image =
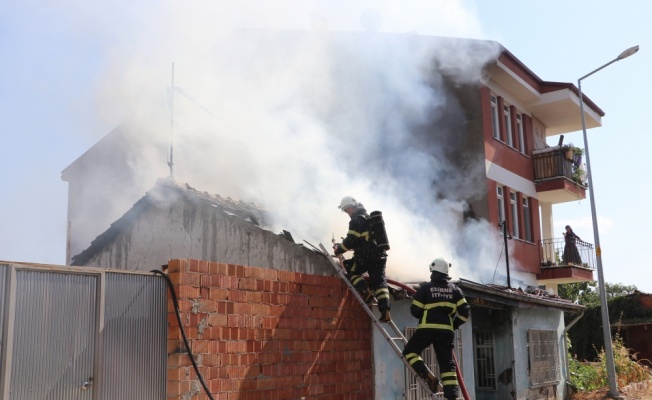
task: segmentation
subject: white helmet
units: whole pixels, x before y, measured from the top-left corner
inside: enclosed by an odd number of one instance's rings
[[[348,207],[353,206],[357,206],[360,204],[359,203],[356,199],[351,196],[347,196],[343,197],[340,203],[339,208],[343,211]]]
[[[429,266],[430,271],[432,272],[436,271],[446,275],[448,275],[448,272],[451,265],[444,258],[440,257],[438,257],[431,262]]]

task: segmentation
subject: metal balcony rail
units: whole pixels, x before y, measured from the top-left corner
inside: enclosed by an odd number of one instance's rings
[[[540,248],[541,268],[576,267],[595,270],[595,253],[593,244],[578,240],[574,243],[575,250],[572,244],[566,245],[564,238],[555,238],[551,239],[544,239],[539,242]]]

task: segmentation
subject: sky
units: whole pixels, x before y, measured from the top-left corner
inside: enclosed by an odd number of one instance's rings
[[[577,79],[612,60],[625,49],[639,44],[639,53],[615,63],[582,81],[582,91],[604,111],[603,126],[588,131],[594,191],[605,282],[636,286],[640,290],[652,294],[652,273],[641,249],[647,247],[647,213],[642,209],[652,201],[652,194],[645,172],[651,164],[647,151],[652,145],[643,116],[645,95],[650,91],[651,37],[648,20],[652,4],[645,1],[553,1],[539,2],[487,1],[362,1],[354,3],[339,1],[110,1],[54,1],[0,2],[0,47],[6,55],[0,59],[0,194],[0,260],[65,265],[67,184],[61,180],[61,171],[144,104],[151,103],[157,88],[164,93],[170,80],[170,65],[175,62],[175,83],[196,97],[186,96],[218,120],[220,129],[243,132],[240,137],[220,137],[220,141],[239,150],[263,123],[273,135],[256,137],[264,149],[244,155],[253,170],[239,172],[258,184],[254,188],[237,186],[242,180],[225,181],[219,188],[210,187],[210,180],[198,177],[192,181],[198,189],[258,200],[267,199],[269,208],[280,211],[289,199],[274,192],[286,192],[310,205],[306,209],[305,227],[292,225],[294,237],[327,242],[335,230],[343,231],[348,219],[335,208],[342,196],[353,193],[385,211],[386,223],[394,229],[389,238],[408,235],[414,225],[431,226],[409,212],[406,197],[392,198],[366,182],[350,180],[337,145],[328,140],[329,129],[363,133],[375,129],[364,116],[399,107],[400,118],[392,119],[397,126],[381,127],[389,132],[399,132],[407,119],[418,119],[426,103],[435,102],[413,81],[399,78],[418,68],[419,59],[389,43],[397,59],[379,61],[374,47],[360,49],[373,64],[354,65],[344,49],[335,58],[321,47],[310,48],[310,57],[289,58],[294,70],[305,73],[299,79],[277,67],[273,73],[256,64],[256,60],[279,55],[259,49],[227,49],[221,60],[206,61],[211,48],[239,28],[290,29],[359,32],[374,29],[380,32],[473,38],[498,41],[544,81],[577,83]],[[437,253],[453,258],[462,256],[449,249],[458,242],[478,239],[486,226],[456,234],[429,232],[410,245],[392,252],[390,258],[425,267]],[[595,244],[589,199],[553,206],[556,233],[568,223],[583,240]],[[462,269],[470,272],[477,263],[497,264],[500,249],[475,241],[473,255],[462,261]],[[320,87],[311,87],[309,100],[322,106],[308,112],[288,100],[299,94],[305,95],[305,86],[316,71],[326,78]],[[260,171],[260,160],[285,172],[283,190],[278,190],[278,177]],[[460,205],[451,203],[432,211],[441,225],[453,224],[446,216]],[[199,82],[203,66],[221,67],[223,79]],[[239,74],[243,66],[260,78],[255,88]],[[565,135],[565,141],[585,148],[581,131]],[[215,128],[213,124],[193,119],[194,133]],[[381,85],[398,96],[367,96]],[[238,94],[227,101],[214,93],[231,89]],[[296,207],[287,207],[278,213],[289,220]],[[370,65],[384,64],[386,71],[368,73]],[[351,101],[346,109],[334,104],[343,96]],[[335,112],[349,116],[330,119],[320,117]],[[181,101],[178,109],[181,128],[185,118]],[[315,140],[295,140],[298,131]],[[406,177],[420,164],[404,166]],[[310,194],[299,188],[312,179]],[[307,168],[301,173],[289,167],[297,163]],[[418,203],[420,186],[410,186]],[[316,155],[310,163],[299,155]],[[309,235],[323,225],[322,235]],[[443,165],[431,166],[445,174]],[[428,252],[432,242],[442,243]],[[452,58],[464,56],[450,52]]]

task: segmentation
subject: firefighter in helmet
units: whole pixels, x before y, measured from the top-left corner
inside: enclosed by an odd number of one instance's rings
[[[450,278],[448,274],[450,265],[444,258],[436,258],[428,265],[431,272],[430,281],[423,284],[418,288],[413,298],[411,309],[412,315],[419,320],[419,324],[415,332],[404,348],[403,355],[416,372],[427,382],[433,392],[437,391],[438,381],[419,356],[428,346],[433,345],[440,371],[440,375],[445,399],[457,399],[458,389],[456,366],[453,356],[454,339],[455,335],[454,330],[466,322],[470,314],[470,307],[458,285],[449,282]]]
[[[377,245],[371,236],[371,228],[372,222],[363,205],[351,196],[345,196],[340,203],[339,208],[350,216],[349,229],[346,236],[341,243],[334,243],[334,255],[339,255],[351,250],[355,251],[353,258],[343,262],[347,271],[347,275],[350,281],[366,302],[370,303],[375,296],[380,313],[380,321],[387,322],[391,320],[390,311],[389,291],[385,274],[387,257],[386,251]],[[371,290],[362,276],[366,271],[369,275]]]

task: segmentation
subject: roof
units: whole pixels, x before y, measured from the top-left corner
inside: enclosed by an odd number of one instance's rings
[[[180,201],[189,201],[208,205],[215,208],[216,212],[220,212],[230,215],[234,215],[257,226],[263,225],[265,220],[265,212],[260,205],[234,200],[229,197],[225,198],[220,196],[198,191],[185,183],[178,183],[172,178],[158,179],[155,186],[140,199],[120,218],[111,224],[109,228],[95,239],[88,248],[72,258],[71,265],[76,266],[84,265],[118,236],[122,232],[132,225],[144,212],[154,207],[159,207],[166,203],[174,203]]]
[[[521,308],[543,308],[558,309],[566,312],[577,313],[586,310],[585,306],[570,301],[551,294],[544,290],[529,286],[524,290],[520,288],[516,289],[504,286],[479,284],[471,281],[461,279],[457,284],[463,291],[466,298],[474,298],[479,300],[478,305],[490,303],[494,303]]]

